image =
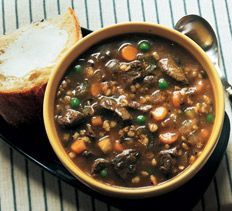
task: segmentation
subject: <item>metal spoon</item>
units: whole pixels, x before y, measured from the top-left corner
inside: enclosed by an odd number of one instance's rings
[[[218,43],[216,35],[213,29],[209,23],[203,18],[197,15],[188,15],[183,17],[176,23],[175,28],[175,29],[184,34],[190,38],[198,44],[206,53],[212,61],[216,68],[220,76],[222,83],[224,86],[229,96],[230,101],[232,104],[232,87],[226,79],[219,67],[220,61],[220,52]]]

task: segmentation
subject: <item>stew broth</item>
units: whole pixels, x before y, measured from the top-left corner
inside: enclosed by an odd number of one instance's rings
[[[106,40],[93,47],[75,61],[68,69],[58,88],[55,103],[55,120],[60,139],[66,151],[75,164],[87,174],[107,184],[129,187],[138,187],[156,185],[169,179],[180,173],[195,161],[204,148],[210,136],[214,120],[214,98],[212,88],[206,72],[191,54],[180,46],[168,40],[155,36],[150,36],[143,34],[128,34],[122,36]]]

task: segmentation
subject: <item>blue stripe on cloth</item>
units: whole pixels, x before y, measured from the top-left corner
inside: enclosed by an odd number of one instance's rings
[[[217,205],[217,211],[220,211],[220,199],[218,191],[218,187],[216,178],[215,176],[213,180],[216,197]]]
[[[127,4],[128,18],[130,22],[131,20],[131,15],[130,6],[130,2],[131,1],[127,0]]]
[[[59,197],[60,203],[60,207],[61,211],[65,210],[64,209],[63,204],[63,198],[61,185],[61,181],[59,179],[57,180],[58,186]]]
[[[200,4],[200,0],[197,0],[198,5],[199,15],[202,16],[201,5]]]
[[[88,10],[88,5],[87,0],[85,0],[85,9],[86,17],[87,27],[89,30],[89,23]]]
[[[33,20],[32,13],[32,5],[31,0],[29,0],[29,8],[30,22],[34,21]]]
[[[158,1],[154,0],[155,6],[156,16],[156,20],[158,24],[160,23],[159,14],[157,2]]]
[[[232,35],[232,26],[230,17],[230,13],[227,0],[225,0],[225,2],[227,14],[228,21],[230,29],[231,37]]]
[[[43,193],[44,203],[45,211],[49,210],[48,209],[47,198],[46,185],[45,174],[44,170],[41,170],[41,177],[42,181]]]
[[[57,0],[57,10],[58,14],[61,14],[60,5],[60,0]]]
[[[76,210],[79,211],[79,195],[78,197],[79,193],[78,195],[78,191],[79,190],[75,189],[75,196],[76,206]]]
[[[43,9],[44,17],[46,20],[47,16],[46,5],[46,0],[43,0]]]
[[[20,27],[19,26],[18,15],[18,0],[15,0],[15,10],[16,24],[16,28]]]
[[[143,21],[146,21],[145,14],[144,4],[143,0],[141,0],[141,5],[142,13]]]
[[[184,0],[183,0],[184,10],[185,15],[187,15],[188,12],[187,11],[186,1]]]
[[[113,0],[113,8],[114,18],[114,22],[117,23],[118,22],[117,17],[116,8],[115,4],[115,0]]]
[[[13,198],[14,210],[16,211],[17,209],[16,197],[15,184],[14,169],[13,153],[13,149],[12,148],[8,149],[10,150],[10,158],[11,170],[11,174],[12,188]]]
[[[4,4],[4,0],[1,1],[2,11],[2,20],[3,34],[7,33],[6,32],[5,19],[5,10],[4,6],[5,8]]]
[[[103,27],[103,20],[102,11],[102,7],[101,0],[98,0],[99,5],[100,15],[101,27]]]
[[[25,171],[26,177],[27,189],[28,201],[29,211],[33,210],[32,209],[31,196],[30,182],[29,177],[29,176],[28,161],[29,160],[25,159]]]

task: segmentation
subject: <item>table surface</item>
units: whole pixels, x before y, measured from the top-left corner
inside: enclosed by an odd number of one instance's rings
[[[221,47],[221,68],[230,82],[232,82],[232,61],[231,57],[232,37],[232,0],[0,0],[0,34],[6,34],[25,24],[45,18],[53,17],[66,11],[67,7],[74,8],[79,18],[81,26],[94,30],[116,23],[128,21],[144,21],[162,24],[171,27],[183,16],[187,14],[197,14],[202,16],[208,20],[215,30],[219,39],[219,43]],[[43,170],[30,161],[26,160],[23,156],[9,148],[0,142],[0,211],[6,211],[17,210],[21,211],[32,210],[65,210],[70,211],[74,210],[89,211],[93,210],[100,211],[109,210],[114,211],[119,210],[111,206],[93,198],[63,182]],[[217,172],[211,184],[205,194],[193,210],[211,210],[232,210],[232,138],[230,135],[230,140],[227,151]],[[226,110],[230,117],[232,117],[231,108],[226,98]]]

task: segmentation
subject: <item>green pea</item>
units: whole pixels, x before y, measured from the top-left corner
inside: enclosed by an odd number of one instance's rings
[[[74,72],[78,73],[79,75],[82,71],[82,66],[81,65],[78,65],[74,66]]]
[[[108,176],[108,172],[107,169],[104,169],[100,171],[100,175],[102,178],[106,178]]]
[[[143,115],[138,115],[136,118],[136,122],[141,125],[145,124],[146,120],[146,117]]]
[[[143,52],[146,52],[150,50],[151,46],[149,42],[144,40],[145,41],[141,41],[138,46],[139,50]]]
[[[70,103],[71,108],[75,109],[76,108],[80,105],[80,100],[77,98],[71,98]]]
[[[208,115],[207,113],[206,119],[208,123],[212,123],[214,120],[214,115],[209,113]]]
[[[164,90],[168,88],[169,86],[168,82],[163,78],[161,78],[160,80],[159,78],[158,85],[161,90]]]

